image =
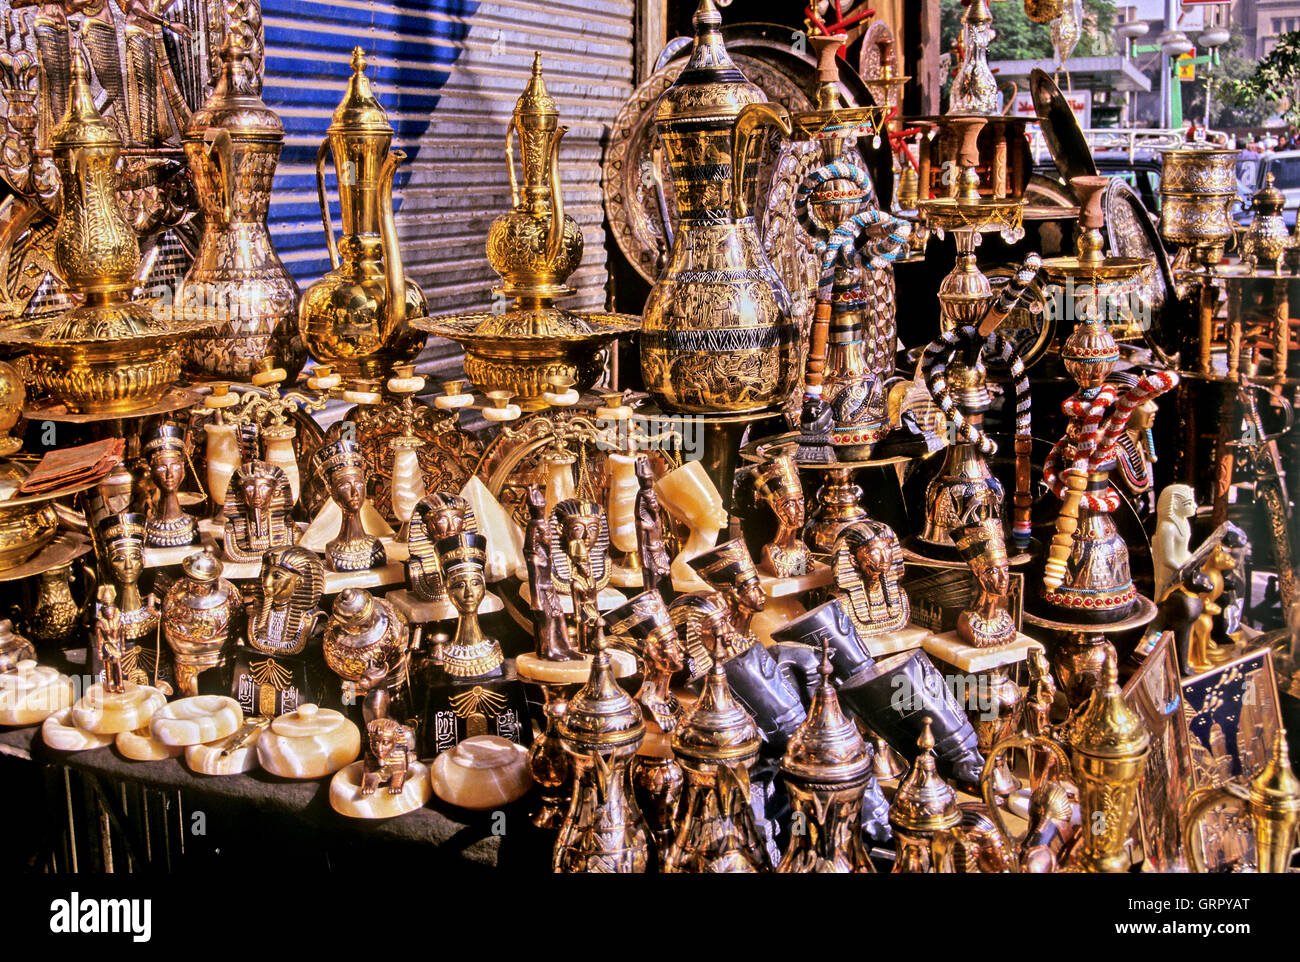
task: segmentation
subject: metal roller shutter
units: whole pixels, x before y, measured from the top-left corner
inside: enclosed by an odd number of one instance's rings
[[[510,202],[503,150],[506,124],[527,80],[534,50],[541,51],[546,82],[569,129],[561,151],[565,208],[584,229],[584,263],[569,281],[579,291],[565,306],[584,308],[604,307],[606,274],[600,167],[607,127],[633,88],[633,0],[489,0],[399,0],[395,3],[336,0],[263,0],[267,60],[264,100],[281,114],[287,133],[271,207],[271,229],[280,256],[304,286],[328,270],[314,177],[315,152],[346,85],[351,49],[359,44],[367,53],[371,78],[397,132],[395,146],[408,153],[395,184],[396,219],[406,270],[424,288],[434,315],[488,309],[497,279],[485,260],[484,243],[489,224]],[[457,365],[459,349],[443,341],[429,345],[420,368],[443,373]],[[333,191],[332,167],[326,185]],[[337,202],[331,211],[338,226]]]

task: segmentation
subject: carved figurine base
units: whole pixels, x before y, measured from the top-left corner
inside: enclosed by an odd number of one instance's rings
[[[460,742],[452,749],[439,755],[433,762],[431,775],[434,792],[445,802],[465,809],[481,811],[493,810],[522,798],[533,784],[528,761],[528,751],[522,746],[497,736],[479,735]]]
[[[889,655],[922,647],[925,641],[932,634],[929,630],[916,625],[909,624],[897,630],[863,637],[863,641],[870,655],[878,660]]]
[[[163,692],[150,686],[126,682],[122,692],[109,692],[100,684],[92,685],[71,710],[71,722],[82,731],[98,735],[111,735],[134,731],[147,725],[154,714],[167,703]]]
[[[199,695],[177,700],[158,710],[151,719],[149,727],[154,738],[162,744],[181,748],[226,738],[235,733],[243,723],[243,713],[236,699],[218,695]]]
[[[417,761],[410,762],[401,790],[394,794],[387,785],[382,785],[370,795],[361,795],[361,788],[365,765],[365,761],[357,761],[339,770],[331,779],[329,794],[330,805],[337,812],[348,817],[368,819],[392,818],[423,807],[432,795],[429,767]]]
[[[1024,661],[1032,649],[1042,649],[1042,645],[1028,636],[1018,632],[1015,642],[995,649],[978,648],[965,644],[954,631],[936,635],[931,635],[923,641],[922,646],[925,651],[935,658],[964,672],[980,672]]]
[[[583,684],[589,678],[593,655],[567,661],[553,661],[540,658],[530,651],[517,656],[515,663],[517,676],[523,681],[538,684]],[[626,677],[636,673],[637,665],[635,657],[626,652],[610,649],[611,670],[615,678]]]
[[[277,717],[256,743],[260,765],[268,772],[285,778],[302,779],[317,778],[332,774],[356,759],[361,751],[361,736],[359,728],[339,712],[320,708],[313,704],[304,704],[293,712]]]
[[[35,661],[25,659],[19,662],[13,671],[0,674],[0,726],[26,726],[41,722],[55,712],[72,707],[75,695],[72,680],[49,667],[37,665]]]
[[[148,726],[133,732],[123,732],[116,735],[115,744],[119,753],[128,760],[145,762],[161,760],[180,756],[185,751],[181,747],[164,744],[153,737]]]
[[[408,622],[413,625],[456,620],[460,614],[450,600],[427,601],[420,598],[407,588],[388,593],[385,597],[399,613],[405,616]],[[489,592],[485,592],[483,600],[479,605],[478,612],[480,616],[500,611],[504,606],[500,599]]]
[[[95,749],[113,744],[115,736],[107,734],[101,735],[87,732],[74,725],[71,720],[72,708],[66,708],[51,715],[42,722],[42,738],[46,745],[55,750],[66,752],[76,752]]]

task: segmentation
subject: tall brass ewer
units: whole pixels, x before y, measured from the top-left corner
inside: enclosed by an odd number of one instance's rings
[[[300,290],[274,250],[266,221],[273,179],[284,138],[283,122],[261,99],[261,73],[251,67],[240,30],[231,30],[222,53],[222,71],[210,98],[192,116],[182,139],[204,214],[204,230],[198,251],[176,298],[182,307],[209,311],[219,320],[214,337],[189,339],[182,350],[185,368],[194,374],[248,380],[258,359],[271,355],[293,380],[307,356],[296,326]]]
[[[317,154],[316,167],[319,201],[332,270],[303,294],[299,314],[299,330],[313,359],[329,364],[346,377],[379,377],[395,362],[413,360],[428,336],[410,327],[409,320],[428,314],[424,292],[404,274],[393,218],[392,190],[396,168],[406,154],[390,149],[394,132],[364,73],[366,62],[360,46],[352,52],[353,74]],[[343,234],[336,242],[325,189],[324,164],[327,152],[334,156]]]
[[[180,364],[178,344],[183,335],[210,325],[208,320],[160,317],[152,303],[131,300],[141,260],[137,236],[122,212],[117,195],[122,144],[115,130],[96,110],[84,58],[74,57],[67,112],[51,137],[55,165],[62,182],[62,206],[54,237],[54,262],[69,291],[83,302],[54,320],[29,318],[0,331],[0,341],[29,352],[19,363],[25,380],[47,391],[74,413],[123,414],[154,404],[178,379]]]
[[[672,410],[707,413],[763,411],[789,396],[797,375],[798,354],[789,293],[767,258],[754,216],[747,207],[757,176],[757,156],[750,150],[757,128],[769,124],[790,135],[789,116],[783,107],[767,103],[763,92],[743,76],[726,50],[719,27],[722,20],[712,0],[702,0],[694,17],[696,37],[689,61],[673,85],[661,96],[655,122],[670,159],[679,222],[668,265],[650,292],[643,315],[641,366],[646,389],[661,406]]]
[[[1125,848],[1140,782],[1150,747],[1150,737],[1142,719],[1124,700],[1119,684],[1114,653],[1107,650],[1101,684],[1093,690],[1085,707],[1069,724],[1067,738],[1083,821],[1079,842],[1071,857],[1072,863],[1085,872],[1122,872],[1128,870],[1129,858]]]

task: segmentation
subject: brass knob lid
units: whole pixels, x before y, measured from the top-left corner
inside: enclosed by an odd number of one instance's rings
[[[932,731],[932,719],[927,715],[923,720],[923,730],[917,741],[920,752],[898,787],[890,811],[890,821],[901,832],[932,832],[953,829],[960,823],[961,813],[957,805],[956,791],[937,773],[934,753],[935,741]]]
[[[1275,216],[1282,213],[1286,202],[1285,194],[1274,185],[1275,176],[1271,171],[1266,175],[1264,187],[1253,196],[1253,206],[1256,213],[1265,216]]]
[[[121,142],[113,126],[107,122],[95,107],[84,56],[78,51],[72,59],[72,73],[67,111],[53,133],[51,144],[54,150],[82,146],[121,147]]]
[[[739,703],[732,693],[723,667],[719,662],[715,644],[714,661],[704,691],[691,714],[672,736],[672,748],[674,753],[685,758],[714,763],[750,759],[756,755],[762,743],[761,735],[753,718]]]
[[[814,694],[806,719],[792,737],[781,762],[781,771],[788,777],[812,782],[834,784],[851,783],[865,778],[870,773],[871,763],[866,744],[853,721],[843,712],[835,689],[830,681],[831,669],[828,637],[822,636],[821,682]]]
[[[578,753],[592,753],[639,745],[645,735],[645,726],[640,705],[619,687],[614,677],[608,650],[603,646],[594,659],[588,681],[569,702],[566,710],[559,723],[559,734],[569,749]]]
[[[1114,650],[1107,647],[1101,684],[1092,691],[1087,704],[1070,728],[1070,742],[1073,749],[1087,755],[1112,758],[1140,756],[1148,750],[1150,736],[1140,716],[1124,702],[1119,684]]]
[[[364,73],[367,63],[363,50],[358,46],[353,49],[351,63],[353,70],[344,97],[334,112],[327,133],[353,134],[364,133],[381,133],[391,136],[394,132],[384,109],[375,95],[369,79]]]
[[[555,101],[548,92],[542,73],[541,52],[535,52],[528,85],[518,99],[514,109],[515,116],[523,126],[545,126],[547,118],[553,122],[548,125],[554,127],[554,120],[558,119],[559,113]]]

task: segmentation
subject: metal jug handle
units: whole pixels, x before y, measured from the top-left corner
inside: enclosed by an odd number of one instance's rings
[[[561,140],[568,130],[568,126],[560,126],[556,131],[551,143],[549,163],[549,177],[552,211],[546,249],[546,259],[548,270],[553,270],[562,248],[564,231],[565,217],[559,174],[559,153]],[[513,164],[511,171],[513,188]]]
[[[234,158],[232,141],[227,130],[220,128],[207,128],[204,133],[203,142],[207,158],[212,162],[222,198],[221,214],[224,226],[229,225],[232,217]]]
[[[1185,848],[1188,853],[1192,872],[1204,874],[1208,872],[1203,849],[1196,839],[1196,829],[1214,806],[1224,801],[1237,800],[1244,806],[1246,799],[1246,789],[1235,782],[1220,786],[1212,786],[1195,791],[1188,799],[1185,814],[1182,821],[1182,835]]]
[[[792,131],[789,112],[783,105],[764,102],[747,105],[738,113],[733,127],[731,148],[732,160],[732,184],[731,213],[733,218],[738,220],[748,215],[748,207],[744,195],[744,171],[748,162],[751,136],[755,128],[761,125],[772,125],[778,127],[784,136],[790,136]]]
[[[389,334],[403,327],[406,319],[406,280],[399,247],[396,236],[392,198],[395,174],[398,164],[406,158],[406,154],[399,150],[393,150],[388,155],[380,172],[379,193],[380,230],[384,254],[387,301],[386,308],[387,330]]]
[[[324,163],[329,147],[329,140],[323,140],[318,150],[315,165],[319,202],[327,247],[332,269],[336,269],[341,265],[329,210],[324,179]]]
[[[988,810],[996,832],[1005,847],[1014,872],[1022,872],[1021,857],[1021,846],[1023,839],[1012,836],[1006,827],[1001,810],[997,803],[994,785],[994,773],[997,761],[1010,750],[1018,748],[1026,750],[1037,747],[1046,749],[1056,760],[1063,775],[1071,770],[1068,757],[1059,743],[1045,736],[1017,733],[1004,738],[995,745],[989,754],[980,778],[981,796]]]
[[[519,205],[519,192],[514,160],[513,143],[517,128],[516,121],[513,115],[507,126],[505,141],[505,154],[512,209]]]

